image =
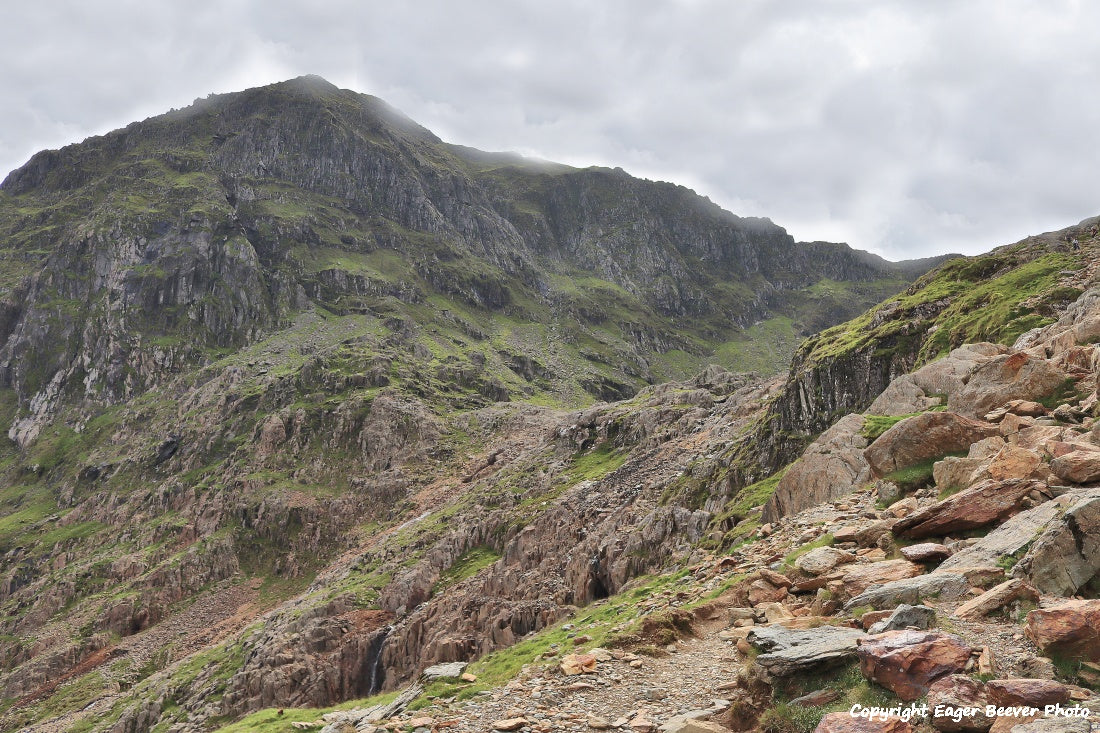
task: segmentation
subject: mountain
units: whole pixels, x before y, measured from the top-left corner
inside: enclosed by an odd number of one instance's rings
[[[338,89],[317,77],[309,77],[235,94],[211,96],[191,106],[61,150],[40,152],[0,185],[0,250],[5,276],[0,285],[0,386],[13,388],[20,411],[12,437],[24,446],[64,401],[118,404],[193,366],[214,361],[292,325],[302,312],[334,318],[360,313],[393,332],[433,323],[421,347],[449,353],[451,370],[464,373],[472,403],[544,393],[564,404],[629,396],[648,383],[687,376],[713,361],[735,369],[779,370],[800,338],[849,317],[901,287],[935,261],[893,264],[835,243],[798,243],[770,221],[733,216],[683,187],[637,180],[618,170],[572,168],[448,145],[377,99]]]
[[[837,243],[798,243],[771,221],[736,217],[680,186],[639,180],[617,170],[575,168],[449,145],[381,102],[310,77],[206,100],[58,151],[42,151],[0,184],[0,417],[9,430],[0,459],[0,727],[51,730],[210,730],[261,708],[328,705],[402,687],[427,666],[514,649],[641,580],[750,537],[781,469],[838,415],[873,400],[883,379],[974,335],[1005,340],[1057,317],[1070,297],[1052,290],[1076,260],[1051,241],[1002,256],[892,263]],[[644,592],[612,614],[625,645]],[[517,655],[462,693],[470,697],[514,673]],[[985,318],[977,315],[989,282],[1010,293]],[[963,329],[940,344],[931,323],[946,324],[949,313]],[[802,346],[789,376],[775,374],[805,336],[832,327]],[[668,628],[655,622],[633,645],[646,646]],[[876,365],[842,378],[846,359]],[[1019,282],[998,279],[1022,266]]]

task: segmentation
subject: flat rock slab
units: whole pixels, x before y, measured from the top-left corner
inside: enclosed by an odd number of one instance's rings
[[[1019,600],[1025,600],[1038,604],[1040,596],[1037,590],[1023,580],[1014,578],[1000,584],[958,607],[952,615],[958,618],[972,620],[978,620],[999,610],[1009,604]]]
[[[922,563],[941,562],[951,556],[952,551],[944,545],[938,543],[924,542],[900,548],[900,552],[905,559],[917,563]]]
[[[1015,555],[1034,541],[1037,535],[1067,507],[1072,505],[1073,499],[1067,495],[1039,505],[1012,517],[980,539],[974,544],[955,553],[937,568],[937,573],[949,571],[955,568],[996,565],[1005,556]]]
[[[892,691],[903,701],[914,701],[927,693],[932,682],[941,677],[964,671],[974,649],[955,636],[938,631],[915,631],[906,630],[888,632],[861,639],[856,651],[862,672],[865,677]]]
[[[901,604],[886,618],[873,624],[868,630],[868,634],[878,634],[888,631],[905,629],[911,627],[923,630],[929,629],[935,624],[936,614],[935,610],[926,606],[916,606],[905,604]]]
[[[1027,705],[1040,708],[1050,705],[1066,703],[1070,700],[1070,689],[1057,681],[1042,679],[1004,679],[987,682],[986,689],[990,702],[998,706],[1007,707]]]
[[[803,671],[836,664],[855,657],[857,641],[865,636],[864,631],[843,627],[823,626],[815,629],[802,630],[773,627],[754,628],[748,635],[747,641],[762,653],[756,657],[755,664],[772,677],[785,677]]]
[[[971,583],[964,575],[953,573],[935,573],[886,583],[872,587],[848,601],[845,605],[846,610],[867,606],[877,609],[893,608],[903,603],[917,606],[922,599],[938,598],[952,600],[964,597],[969,594]]]
[[[460,677],[468,665],[466,662],[451,662],[433,665],[425,669],[422,674],[425,679],[430,681],[435,679],[452,677],[456,678]]]
[[[899,520],[893,527],[895,535],[913,538],[943,536],[1000,522],[1019,512],[1021,499],[1033,491],[1047,491],[1046,484],[1034,480],[1019,479],[987,480]]]
[[[864,564],[850,565],[829,578],[830,581],[840,581],[843,586],[843,593],[847,595],[858,595],[872,586],[922,575],[924,571],[922,567],[906,560],[891,560]]]

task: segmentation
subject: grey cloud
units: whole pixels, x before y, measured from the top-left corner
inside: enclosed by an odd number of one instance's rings
[[[739,214],[769,217],[803,239],[835,238],[894,257],[916,257],[949,250],[975,252],[1099,213],[1093,190],[1100,99],[1092,93],[1100,62],[1093,29],[1100,27],[1100,6],[1090,3],[952,2],[723,2],[719,0],[560,2],[394,2],[342,0],[304,4],[285,0],[147,3],[121,2],[20,4],[0,32],[0,72],[6,98],[0,109],[0,167],[10,171],[40,147],[58,146],[203,97],[311,72],[384,99],[448,140],[487,149],[510,149],[575,164],[620,165],[638,175],[682,182]]]

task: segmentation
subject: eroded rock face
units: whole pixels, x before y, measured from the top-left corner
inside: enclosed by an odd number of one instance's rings
[[[915,700],[927,693],[932,682],[941,677],[963,671],[974,650],[955,636],[937,631],[891,631],[862,639],[856,651],[860,661],[861,671],[865,677],[891,690],[903,701]]]
[[[1041,592],[1054,595],[1071,596],[1100,573],[1100,490],[1093,490],[1083,494],[1059,515],[1051,518],[1041,533],[1035,539],[1027,553],[1013,569],[1013,576],[1027,580]],[[1060,497],[1064,500],[1075,498],[1075,494]]]
[[[886,431],[863,452],[874,475],[881,477],[904,468],[954,452],[967,451],[974,442],[999,434],[995,425],[950,412],[929,412],[903,420]]]
[[[772,522],[810,506],[844,495],[869,478],[868,465],[862,454],[867,442],[860,433],[865,419],[860,415],[851,414],[842,418],[810,445],[802,455],[788,470],[776,487],[776,491],[766,504],[762,517],[762,522]]]

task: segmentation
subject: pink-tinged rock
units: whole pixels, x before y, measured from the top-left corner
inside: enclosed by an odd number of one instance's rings
[[[889,632],[861,639],[856,651],[862,672],[865,677],[892,691],[903,701],[915,700],[927,693],[932,682],[946,675],[963,672],[973,650],[958,637],[938,631],[901,630]]]
[[[958,607],[952,615],[958,618],[969,620],[978,620],[1001,609],[1011,603],[1021,600],[1029,601],[1038,604],[1040,597],[1039,592],[1023,580],[1019,579],[1010,579],[1000,584]]]
[[[850,565],[846,567],[830,579],[839,579],[843,585],[844,593],[848,596],[858,595],[873,585],[885,584],[892,581],[915,577],[924,574],[924,570],[920,566],[905,560],[892,560],[866,564]]]
[[[1002,449],[994,458],[986,470],[991,478],[998,481],[1013,479],[1024,479],[1032,476],[1032,475],[1042,462],[1042,457],[1034,451],[1024,448],[1010,445]]]
[[[1051,394],[1064,384],[1067,378],[1067,374],[1048,360],[1020,352],[995,357],[975,370],[963,388],[950,396],[948,404],[950,409],[964,415],[974,417],[980,416],[1013,400],[1024,400],[1033,401]]]
[[[933,716],[932,723],[937,730],[947,733],[956,732],[987,731],[995,720],[985,715],[985,707],[988,703],[985,687],[982,683],[966,675],[954,674],[940,678],[931,684],[928,693],[928,706],[933,711],[940,705],[945,709],[962,710],[973,714]]]
[[[1070,700],[1070,689],[1057,681],[1042,679],[1006,679],[987,682],[986,689],[990,702],[1001,707],[1026,706],[1042,708],[1047,705],[1066,703]]]
[[[791,466],[777,484],[775,491],[766,504],[762,513],[761,522],[774,522],[783,517],[849,493],[868,478],[869,470],[862,451],[867,442],[861,433],[864,421],[863,415],[850,414],[842,418],[811,444]]]
[[[765,603],[779,602],[788,595],[787,588],[781,586],[777,587],[766,581],[758,578],[750,583],[748,587],[748,601],[751,606],[756,606]]]
[[[907,560],[917,563],[925,563],[938,562],[944,560],[952,554],[951,550],[942,544],[936,543],[919,543],[913,545],[902,547],[900,551],[903,557]]]
[[[570,676],[595,672],[597,667],[597,660],[593,655],[587,654],[570,654],[563,657],[559,667],[564,674]]]
[[[921,414],[901,421],[886,431],[863,452],[874,476],[880,477],[910,466],[955,452],[966,451],[975,442],[998,434],[998,427],[990,423],[965,417],[952,412],[932,412]]]
[[[848,711],[831,713],[824,716],[813,733],[912,733],[913,729],[909,723],[903,721],[899,718],[889,718],[885,721],[854,717]]]
[[[1100,600],[1071,600],[1049,608],[1031,611],[1026,618],[1026,634],[1042,651],[1072,656],[1095,662],[1100,661]]]
[[[1051,460],[1051,472],[1063,480],[1079,484],[1095,482],[1100,478],[1100,452],[1084,450],[1076,450]]]
[[[987,480],[897,521],[893,529],[895,535],[913,538],[941,536],[977,528],[1003,521],[1022,510],[1021,501],[1031,491],[1044,491],[1048,488],[1040,482],[1031,480],[1013,479],[1003,481]]]

